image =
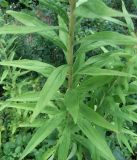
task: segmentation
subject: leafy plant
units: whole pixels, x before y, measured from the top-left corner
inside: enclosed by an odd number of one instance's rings
[[[14,67],[36,72],[42,75],[44,79],[47,78],[45,83],[40,91],[35,91],[31,92],[25,91],[18,95],[12,96],[0,102],[3,109],[8,108],[13,108],[22,110],[28,115],[23,119],[23,123],[18,124],[18,127],[36,128],[35,132],[22,154],[20,160],[24,159],[30,153],[45,139],[56,130],[58,137],[55,144],[45,153],[41,155],[41,159],[49,159],[68,160],[74,158],[79,160],[86,159],[101,159],[114,160],[116,159],[109,146],[106,140],[108,137],[107,135],[110,131],[110,135],[114,134],[118,141],[119,146],[125,145],[131,153],[134,153],[130,144],[130,139],[136,139],[136,133],[130,129],[128,123],[137,122],[136,103],[136,97],[132,96],[137,92],[136,71],[136,47],[137,39],[134,30],[134,25],[131,18],[136,18],[137,16],[128,13],[123,1],[122,4],[122,11],[117,11],[109,7],[101,0],[89,0],[83,1],[69,0],[68,13],[56,3],[52,3],[46,0],[40,0],[40,3],[55,11],[58,16],[58,26],[50,26],[32,15],[24,12],[8,11],[6,12],[13,17],[23,25],[7,25],[0,28],[0,34],[18,34],[37,33],[57,45],[64,53],[66,60],[66,64],[56,67],[46,63],[33,60],[19,60],[1,61],[0,65]],[[78,38],[78,33],[81,28],[81,22],[82,18],[100,19],[110,21],[127,28],[130,35],[125,35],[117,32],[107,31],[92,33],[86,37]],[[101,53],[86,59],[86,53],[99,48]],[[126,20],[122,21],[121,17]]]

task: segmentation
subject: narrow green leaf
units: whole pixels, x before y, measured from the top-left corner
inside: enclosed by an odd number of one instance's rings
[[[68,127],[67,125],[63,132],[62,137],[61,135],[60,142],[58,152],[58,160],[67,160],[68,155],[70,146],[71,138],[71,134],[69,125]]]
[[[91,35],[89,35],[79,41],[79,43],[83,43],[82,44],[87,41],[88,44],[91,43],[95,42],[100,41],[108,42],[108,44],[112,43],[110,44],[121,45],[135,45],[137,41],[137,38],[127,35],[126,35],[119,33],[111,31],[103,31],[101,32],[97,32]]]
[[[6,108],[12,108],[28,111],[34,111],[36,104],[37,103],[28,103],[30,102],[23,103],[9,102],[5,101],[7,102],[0,102],[0,111],[4,110]],[[51,102],[50,102],[45,109],[40,112],[41,113],[45,113],[49,115],[54,115],[58,113],[59,111],[55,105]]]
[[[75,73],[78,69],[82,68],[80,67],[83,66],[84,63],[86,58],[85,59],[85,54],[77,54],[76,57],[74,64],[74,67],[73,68]]]
[[[42,27],[43,25],[43,27],[48,25],[45,24],[37,18],[34,16],[32,16],[26,13],[14,11],[13,10],[9,10],[5,12],[10,15],[23,24],[27,26],[37,26]]]
[[[134,32],[134,25],[132,20],[127,10],[123,1],[122,2],[122,8],[126,22],[128,26],[130,32]]]
[[[58,16],[59,30],[59,37],[62,42],[65,46],[67,48],[68,34],[68,28],[63,19],[59,16]],[[63,50],[64,54],[65,54],[66,60],[66,62],[68,58],[67,51],[65,50]]]
[[[53,146],[52,148],[48,148],[46,152],[42,155],[42,159],[40,160],[49,160],[49,158],[53,156],[55,153],[57,149],[57,145]]]
[[[137,41],[137,38],[130,36],[121,34],[116,32],[108,31],[104,31],[102,32],[97,32],[93,34],[87,36],[83,38],[77,43],[81,43],[81,45],[79,49],[77,50],[77,54],[84,53],[89,51],[93,49],[100,48],[98,47],[104,46],[111,45],[109,46],[118,45],[136,45]]]
[[[137,110],[137,104],[132,104],[134,105],[128,105],[123,108],[127,110],[129,111],[133,111]]]
[[[36,105],[36,107],[31,118],[31,121],[33,121],[36,117],[44,108],[45,107],[46,107],[52,98],[58,90],[59,88],[63,83],[66,77],[68,68],[66,65],[62,65],[64,66],[61,66],[55,69],[51,74],[47,80],[43,88],[40,93],[40,97]]]
[[[23,69],[25,69],[33,71],[40,73],[46,77],[47,77],[51,74],[55,67],[52,66],[52,65],[42,62],[35,60],[29,60],[25,59],[23,60],[18,60],[8,61],[4,61],[0,62],[0,65],[8,66],[17,67]]]
[[[71,90],[73,89],[69,90],[68,90],[65,96],[65,104],[67,107],[67,109],[71,115],[75,123],[77,123],[77,120],[79,112],[79,100],[80,102],[78,93],[75,89]]]
[[[93,0],[92,1],[90,0],[86,1],[85,3],[83,3],[77,7],[76,12],[77,15],[82,17],[89,18],[97,18],[112,17],[123,17],[123,13],[119,11],[117,11],[109,7],[101,0],[95,0],[97,1]]]
[[[81,129],[83,133],[87,136],[91,143],[100,151],[105,155],[105,159],[110,160],[115,160],[115,159],[112,153],[105,140],[99,133],[96,129],[97,128],[92,127],[90,123],[86,120],[84,118],[80,117],[78,123],[79,128]]]
[[[62,41],[67,48],[67,46],[68,32],[67,33],[68,29],[67,26],[64,22],[62,18],[59,16],[58,15],[59,28],[60,28],[59,31],[59,36]]]
[[[44,119],[38,119],[36,120],[31,123],[27,121],[22,122],[18,124],[18,127],[23,128],[38,128],[44,125],[45,123],[46,122],[42,120]]]
[[[46,30],[44,26],[43,27],[29,26],[20,26],[10,25],[6,25],[1,27],[0,28],[0,34],[25,34],[39,32],[47,30],[51,30],[53,28],[51,27],[52,28],[48,27]]]
[[[75,143],[74,142],[70,153],[68,157],[67,156],[67,160],[71,160],[76,154],[77,150],[77,144]]]
[[[35,31],[39,33],[39,34],[47,39],[48,39],[53,42],[53,43],[57,45],[61,48],[65,50],[66,50],[66,48],[64,44],[62,43],[60,39],[56,33],[53,29],[57,29],[57,27],[48,26],[46,23],[44,23],[38,19],[34,16],[21,12],[11,11],[11,10],[6,12],[9,14],[17,20],[23,24],[27,26],[29,26],[28,28],[28,31],[25,31],[29,33],[29,27],[30,27],[30,30],[32,26],[35,27],[36,27],[37,31]],[[13,29],[16,34],[16,29],[15,31],[12,27],[12,31]],[[41,30],[40,30],[41,28],[45,28]],[[43,31],[45,32],[42,32]]]
[[[73,135],[74,141],[75,139],[78,143],[79,144],[80,144],[86,148],[86,150],[87,148],[90,153],[91,154],[92,153],[93,145],[94,144],[90,143],[89,139],[85,138],[86,137],[79,135],[75,134]]]
[[[97,68],[90,66],[86,66],[88,67],[84,67],[77,72],[76,74],[82,74],[94,76],[113,76],[128,77],[136,77],[132,75],[131,74],[120,71],[105,69]]]
[[[40,92],[26,92],[28,93],[24,93],[15,97],[13,97],[7,100],[9,101],[22,102],[30,102],[28,101],[33,102],[37,102],[39,98]]]
[[[80,94],[81,92],[81,94],[91,90],[95,90],[99,88],[100,87],[104,86],[105,84],[109,84],[113,79],[113,77],[103,76],[99,77],[101,78],[95,77],[88,77],[83,80],[80,84],[77,89]]]
[[[96,112],[92,109],[88,107],[85,105],[80,108],[80,112],[85,118],[86,119],[91,122],[95,123],[97,125],[110,130],[116,132],[118,132],[117,128],[115,128],[117,127],[113,125],[106,120],[103,118],[105,117],[103,117]]]
[[[39,144],[49,135],[55,130],[62,121],[65,115],[63,114],[65,113],[62,113],[58,114],[51,119],[47,120],[43,126],[37,130],[35,134],[33,136],[28,144],[25,149],[21,156],[20,160],[21,160],[27,155],[31,152],[32,152],[35,147]]]
[[[0,81],[1,84],[4,80],[5,80],[8,75],[9,71],[10,70],[6,69],[3,71]]]

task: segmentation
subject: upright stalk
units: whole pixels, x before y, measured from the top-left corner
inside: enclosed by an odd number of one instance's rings
[[[73,56],[74,51],[74,47],[75,31],[75,16],[74,12],[76,7],[76,0],[69,0],[70,5],[70,9],[69,22],[69,28],[68,43],[68,49],[67,47],[68,59],[69,70],[68,75],[69,73],[68,78],[68,88],[70,89],[72,87],[73,81],[73,62],[74,54]]]

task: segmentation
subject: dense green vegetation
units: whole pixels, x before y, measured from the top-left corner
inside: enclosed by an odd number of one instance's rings
[[[29,0],[12,1],[0,0],[0,94],[0,160],[99,160],[136,160],[137,156],[137,95],[137,38],[136,34],[137,12],[137,0],[127,0],[123,1],[119,0],[41,0],[37,1]]]

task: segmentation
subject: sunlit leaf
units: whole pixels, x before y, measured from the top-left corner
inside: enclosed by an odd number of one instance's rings
[[[54,69],[55,67],[52,66],[52,65],[42,62],[35,60],[31,60],[23,59],[25,60],[20,60],[8,61],[4,61],[0,62],[0,65],[8,66],[17,67],[22,69],[26,69],[28,70],[37,72],[42,74],[46,77],[50,75]]]
[[[40,97],[36,105],[36,107],[34,111],[32,116],[31,121],[33,121],[36,117],[44,108],[45,107],[46,107],[52,98],[59,88],[63,83],[66,77],[68,68],[66,65],[62,65],[64,66],[61,66],[54,70],[49,77],[46,82],[43,88],[40,93]]]

